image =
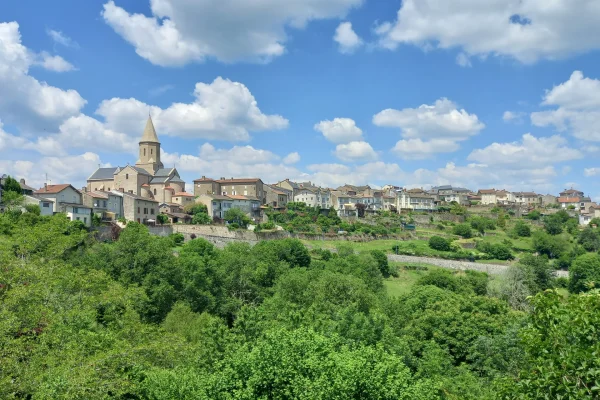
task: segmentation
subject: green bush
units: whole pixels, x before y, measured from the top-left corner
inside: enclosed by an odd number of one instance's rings
[[[460,236],[464,238],[471,238],[473,235],[471,227],[469,224],[460,224],[453,227],[453,234]]]
[[[194,215],[192,219],[192,224],[201,224],[206,225],[211,223],[212,222],[210,216],[206,213],[201,212],[194,214]]]
[[[379,269],[382,275],[386,278],[390,276],[391,274],[390,268],[387,256],[384,251],[376,250],[372,250],[370,253],[377,263]]]
[[[185,239],[184,235],[180,233],[174,233],[170,235],[169,235],[175,246],[179,246],[183,244]]]
[[[513,230],[517,237],[527,237],[531,236],[531,227],[527,224],[522,221],[518,221],[515,225]]]
[[[428,243],[430,248],[441,251],[451,251],[451,242],[446,239],[439,236],[434,236],[430,238]]]

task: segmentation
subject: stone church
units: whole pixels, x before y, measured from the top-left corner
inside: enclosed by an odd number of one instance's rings
[[[185,193],[185,182],[180,178],[179,174],[175,168],[165,168],[160,158],[160,145],[151,117],[149,117],[139,144],[139,158],[135,164],[122,167],[99,168],[87,179],[87,191],[107,191],[116,190],[155,200],[162,204],[182,204],[193,199],[193,195]]]

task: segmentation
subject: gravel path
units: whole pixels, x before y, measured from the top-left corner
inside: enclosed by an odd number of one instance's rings
[[[476,263],[472,262],[448,260],[436,258],[399,255],[392,255],[388,255],[388,259],[392,261],[408,263],[422,263],[434,265],[444,268],[460,270],[474,270],[496,275],[501,274],[507,271],[509,266],[504,265]],[[556,271],[556,275],[560,277],[568,277],[568,271]]]

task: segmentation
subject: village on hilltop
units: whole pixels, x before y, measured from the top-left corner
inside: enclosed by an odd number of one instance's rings
[[[65,213],[70,220],[80,221],[89,228],[95,215],[100,221],[133,221],[145,224],[155,224],[161,220],[170,223],[190,223],[193,217],[186,211],[195,204],[205,205],[209,217],[216,222],[223,222],[226,212],[231,209],[238,209],[258,224],[265,218],[265,209],[283,210],[291,203],[304,203],[306,207],[319,208],[327,212],[335,211],[339,217],[351,217],[381,211],[399,213],[411,211],[426,212],[444,211],[451,205],[489,207],[517,207],[523,212],[539,207],[550,209],[565,209],[577,213],[581,225],[586,225],[594,218],[600,217],[600,207],[581,191],[571,188],[563,191],[557,195],[529,192],[512,192],[502,189],[481,189],[474,191],[466,188],[449,185],[428,188],[406,188],[390,184],[379,188],[346,184],[336,188],[320,187],[311,182],[295,182],[289,179],[269,184],[265,183],[258,177],[221,177],[217,179],[203,176],[193,181],[193,193],[186,192],[186,185],[175,168],[165,168],[161,160],[161,144],[150,116],[139,142],[139,157],[135,164],[121,167],[99,168],[88,178],[86,186],[79,189],[68,183],[48,184],[39,189],[31,188],[22,177],[19,181],[25,204],[39,205],[42,215]],[[7,176],[0,177],[0,204],[3,189]]]

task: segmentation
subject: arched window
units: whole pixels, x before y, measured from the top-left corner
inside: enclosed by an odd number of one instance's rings
[[[154,190],[154,195],[158,194],[157,193],[157,191],[155,188]]]

